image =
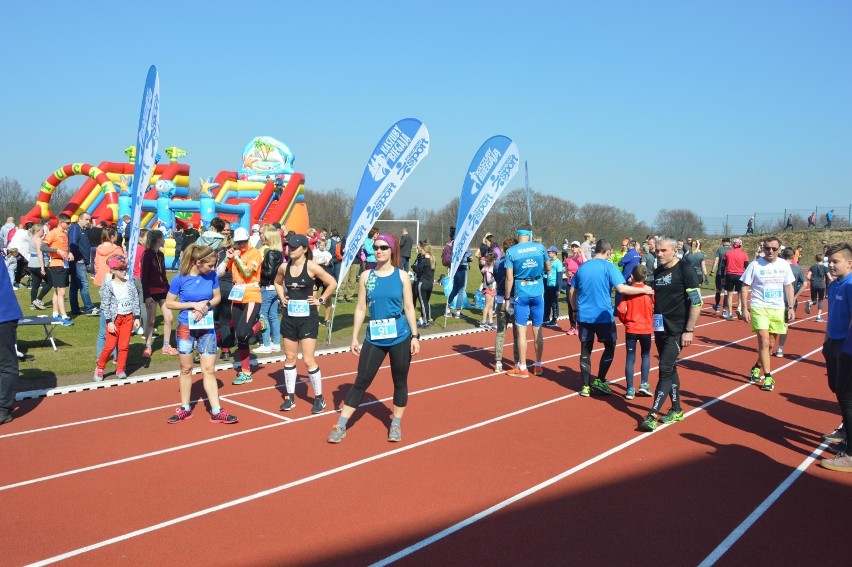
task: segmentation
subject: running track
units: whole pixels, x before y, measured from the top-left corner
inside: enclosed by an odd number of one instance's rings
[[[235,426],[212,425],[199,407],[193,419],[174,426],[164,423],[178,402],[176,379],[21,401],[13,422],[0,428],[0,547],[3,565],[43,564],[96,565],[159,563],[167,558],[186,564],[225,565],[367,564],[397,561],[401,565],[472,564],[610,564],[633,563],[802,565],[812,559],[815,545],[841,541],[845,517],[841,504],[852,496],[852,476],[824,470],[813,459],[823,456],[821,435],[839,425],[836,401],[827,389],[820,348],[825,328],[810,317],[792,326],[784,359],[772,358],[777,387],[771,394],[746,383],[743,377],[755,358],[756,339],[743,322],[723,322],[706,307],[696,332],[697,345],[685,349],[680,370],[686,420],[647,435],[636,430],[652,399],[623,400],[624,346],[619,346],[610,376],[616,395],[579,398],[578,339],[545,329],[545,376],[519,380],[492,373],[493,333],[474,333],[425,341],[410,374],[411,394],[401,444],[386,443],[392,385],[387,367],[380,372],[341,445],[328,445],[324,439],[337,418],[335,411],[310,416],[311,392],[303,381],[297,388],[297,408],[281,413],[282,363],[261,366],[250,386],[232,387],[233,371],[219,372],[225,406],[241,419]],[[355,358],[347,353],[320,357],[326,398],[338,408],[354,379]],[[203,396],[198,379],[193,398]],[[653,357],[651,383],[657,379]]]

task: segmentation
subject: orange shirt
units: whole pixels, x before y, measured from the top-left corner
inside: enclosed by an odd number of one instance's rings
[[[230,264],[234,286],[241,285],[246,285],[245,291],[242,300],[234,301],[236,303],[261,303],[262,299],[259,284],[261,274],[260,269],[262,262],[261,252],[257,248],[249,247],[246,251],[241,253],[240,259],[247,271],[254,270],[250,277],[244,278],[234,260]]]
[[[63,231],[59,226],[49,231],[42,242],[51,248],[65,251],[68,254],[69,248],[67,231]],[[49,267],[65,267],[65,262],[61,256],[57,253],[49,253],[50,260],[49,263]]]
[[[622,297],[617,309],[619,318],[625,326],[625,332],[633,334],[651,334],[653,331],[653,313],[654,305],[653,296],[645,295],[638,295],[626,296]],[[639,284],[634,283],[632,287],[642,287],[645,283]]]

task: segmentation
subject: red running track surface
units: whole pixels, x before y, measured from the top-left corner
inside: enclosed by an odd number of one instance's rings
[[[649,434],[636,431],[652,399],[624,400],[624,347],[619,345],[609,377],[616,394],[581,398],[577,338],[545,328],[545,375],[521,380],[493,373],[493,333],[482,332],[425,341],[411,369],[409,406],[403,421],[403,444],[387,443],[392,387],[388,368],[382,368],[339,446],[324,441],[338,414],[310,415],[312,397],[301,362],[296,410],[281,413],[283,364],[263,365],[250,385],[232,386],[233,372],[219,372],[224,406],[241,419],[235,426],[211,425],[201,404],[193,419],[173,426],[164,422],[178,404],[176,379],[21,402],[14,421],[0,429],[0,503],[0,544],[5,564],[140,564],[170,559],[190,564],[289,565],[342,563],[356,565],[392,559],[402,564],[539,564],[698,563],[798,565],[812,558],[814,543],[839,541],[846,516],[840,504],[852,495],[852,476],[820,469],[811,454],[822,445],[821,435],[840,424],[838,407],[827,387],[820,349],[825,327],[809,318],[792,325],[784,359],[772,358],[777,387],[771,394],[746,383],[744,376],[755,359],[756,339],[743,322],[723,322],[706,308],[697,331],[697,345],[684,349],[680,372],[686,420]],[[338,408],[354,379],[355,356],[340,354],[320,357],[326,399]],[[198,379],[193,397],[203,396]],[[657,378],[654,357],[650,383]],[[776,500],[765,502],[782,485]]]

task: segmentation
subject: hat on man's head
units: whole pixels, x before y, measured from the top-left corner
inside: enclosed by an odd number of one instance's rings
[[[734,248],[735,247],[742,247],[743,242],[742,240],[738,238],[734,238],[732,242]]]
[[[239,227],[233,231],[233,238],[234,242],[243,242],[249,240],[249,235],[247,230],[243,227]]]
[[[258,224],[254,224],[252,227],[252,232],[259,232],[260,230],[260,225]]]
[[[547,252],[551,252],[556,253],[558,252],[558,250],[556,246],[550,246],[547,250]]]
[[[306,235],[298,234],[292,234],[287,237],[286,241],[287,245],[291,248],[303,247],[308,248],[309,246],[309,240]]]
[[[111,257],[107,260],[107,264],[110,270],[111,269],[127,268],[127,261],[125,257],[116,255]]]
[[[575,240],[570,243],[570,246],[577,246],[579,247],[581,245],[580,242]]]

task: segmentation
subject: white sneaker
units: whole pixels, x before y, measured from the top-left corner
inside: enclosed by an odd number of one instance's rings
[[[259,354],[267,354],[272,352],[271,347],[269,346],[265,346],[261,345],[253,350],[254,353]]]
[[[273,344],[268,348],[270,348],[270,352],[280,352],[281,350],[281,345],[279,344]]]

